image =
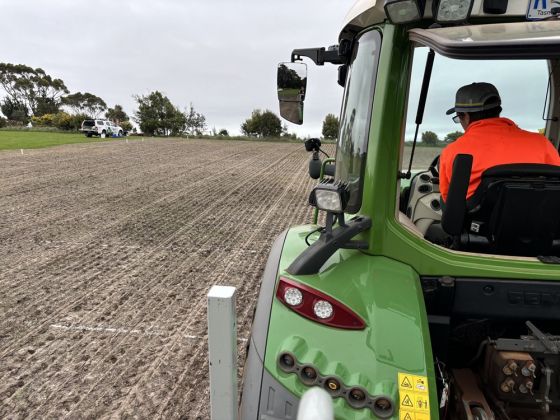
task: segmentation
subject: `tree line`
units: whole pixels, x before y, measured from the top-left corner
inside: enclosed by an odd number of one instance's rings
[[[101,97],[89,92],[81,92],[71,93],[62,79],[52,77],[42,69],[20,64],[0,63],[0,85],[6,95],[0,98],[0,110],[4,117],[0,116],[0,128],[6,126],[22,126],[30,123],[35,126],[52,127],[63,130],[78,130],[85,119],[107,118],[118,124],[126,131],[134,130],[131,120],[120,104],[110,107]],[[172,105],[168,98],[157,91],[145,96],[135,96],[138,107],[133,120],[138,123],[143,131],[154,135],[201,134],[206,128],[205,116],[194,110],[193,104],[183,111]]]
[[[0,84],[6,95],[0,99],[0,111],[5,117],[0,117],[0,127],[8,125],[15,126],[29,124],[50,127],[66,130],[75,130],[79,129],[84,119],[97,118],[104,113],[105,118],[113,120],[118,123],[126,130],[130,130],[132,126],[128,116],[119,104],[110,109],[102,98],[88,92],[81,92],[71,93],[62,79],[53,77],[40,68],[34,68],[22,64],[0,63]]]
[[[432,131],[426,131],[422,133],[421,138],[422,143],[429,146],[435,146],[442,143],[449,143],[453,142],[463,135],[465,133],[458,131],[450,132],[440,141],[438,134]]]
[[[192,103],[182,110],[160,91],[154,91],[148,94],[134,96],[137,106],[131,119],[120,104],[109,107],[101,97],[89,92],[79,92],[71,93],[62,79],[53,77],[40,68],[34,68],[22,64],[0,63],[0,86],[6,94],[0,98],[0,111],[5,117],[0,116],[0,128],[6,126],[21,126],[30,123],[35,126],[55,128],[65,130],[78,130],[83,120],[104,117],[117,123],[126,131],[133,131],[132,121],[137,123],[141,131],[147,135],[166,136],[188,135],[199,136],[209,132],[206,117],[195,109]],[[295,134],[289,133],[287,127],[275,113],[269,110],[254,109],[251,114],[240,126],[241,131],[244,136],[260,138],[298,138]],[[336,139],[339,131],[339,119],[333,114],[328,114],[323,121],[322,134],[324,139]],[[285,75],[286,83],[296,88],[301,86],[302,81],[296,73],[287,71]],[[437,134],[425,131],[422,135],[422,141],[426,144],[438,144]],[[211,134],[218,136],[229,136],[226,129],[212,129]]]

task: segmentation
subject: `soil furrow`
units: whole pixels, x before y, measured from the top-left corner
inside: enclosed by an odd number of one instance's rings
[[[160,318],[165,318],[166,316],[171,319],[175,318],[176,314],[171,314],[167,315],[161,307],[162,311],[160,317],[151,323],[157,325]],[[202,283],[202,292],[206,293],[207,289],[207,285],[204,283]],[[167,293],[179,293],[179,291],[177,290],[169,292],[168,290],[163,290],[160,292]],[[208,265],[214,266],[218,261],[207,261]],[[215,260],[222,258],[222,254],[218,252],[216,255]],[[160,313],[159,308],[152,308],[152,312]],[[119,357],[125,358],[129,355],[124,354],[123,355],[119,355]],[[189,297],[190,298],[197,298],[197,295],[200,295],[200,293]],[[249,224],[253,225],[256,223],[253,221],[249,221]],[[238,231],[237,236],[242,236],[242,233]],[[266,203],[266,200],[261,200],[261,203]],[[154,291],[151,291],[150,295],[154,295]],[[93,389],[97,389],[97,385],[91,388]],[[104,397],[95,397],[94,400],[97,399]],[[158,300],[157,295],[155,295],[155,300]],[[136,342],[140,338],[135,338]],[[146,328],[149,332],[150,327]],[[137,356],[141,358],[141,354]],[[194,312],[191,309],[190,313]],[[259,193],[258,196],[262,196]],[[128,347],[131,348],[130,344]],[[160,301],[162,300],[164,299],[160,299]],[[198,316],[194,317],[197,318]]]
[[[12,153],[0,153],[0,198],[8,191],[17,191],[19,195],[1,199],[0,209],[6,216],[0,224],[0,241],[7,246],[0,249],[0,315],[0,358],[0,417],[115,417],[208,418],[206,319],[206,294],[211,284],[229,284],[238,287],[238,318],[240,359],[250,327],[250,316],[258,293],[260,276],[270,247],[276,235],[291,224],[309,221],[310,213],[306,197],[313,182],[307,177],[307,156],[301,145],[236,142],[149,140],[136,147],[115,142],[86,144],[34,151],[19,158]],[[25,179],[15,176],[21,169]]]
[[[91,265],[83,267],[81,258],[77,258],[73,257],[75,260],[74,266],[78,268],[85,275],[89,268],[93,267],[96,269],[100,262],[94,262],[100,260],[103,256],[97,255],[90,259],[89,263]],[[68,267],[64,267],[64,271],[68,273],[66,276],[60,276],[60,273],[58,273],[58,280],[60,283],[60,280],[66,278],[71,281],[75,278],[76,274],[74,271],[71,271],[72,266]],[[210,208],[198,213],[192,221],[192,224],[194,224],[200,220],[204,220],[205,215],[212,213],[212,208]],[[79,303],[75,301],[63,307],[62,310],[58,310],[59,313],[65,311],[71,307]],[[188,229],[189,225],[184,225],[184,226],[176,230],[174,234],[177,234],[184,230]],[[218,203],[226,199],[227,195],[223,195],[213,203]],[[247,184],[251,182],[250,180],[245,180],[244,183],[237,186],[238,189],[243,185]],[[178,220],[175,220],[170,223],[174,225],[180,223]],[[164,242],[158,243],[158,248],[162,247]],[[162,221],[169,221],[169,218],[161,218]],[[125,274],[123,270],[118,270],[121,272],[118,274]],[[227,207],[224,207],[223,212],[227,212]],[[84,256],[89,255],[89,252],[86,252]],[[59,288],[64,289],[64,284]],[[261,172],[265,172],[267,170],[266,168]],[[81,300],[82,300],[87,296],[83,296]],[[97,269],[94,274],[97,275]],[[41,329],[41,326],[36,328]],[[112,228],[115,226],[111,226],[111,230]],[[79,256],[81,254],[76,254]],[[16,345],[18,343],[13,343]],[[283,159],[282,157],[280,161]],[[130,218],[130,216],[126,218]],[[8,318],[7,316],[4,318]]]

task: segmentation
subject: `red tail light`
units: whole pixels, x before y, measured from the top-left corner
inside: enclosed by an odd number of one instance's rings
[[[281,277],[277,289],[276,296],[282,303],[295,312],[309,319],[322,324],[337,328],[346,329],[364,329],[366,325],[364,321],[354,312],[349,308],[331,297],[324,294],[310,287],[289,279]]]

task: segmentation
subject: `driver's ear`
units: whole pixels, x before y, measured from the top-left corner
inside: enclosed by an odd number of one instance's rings
[[[466,129],[469,125],[471,120],[470,118],[470,114],[468,113],[464,113],[462,119],[461,119],[464,124],[463,123],[463,128]]]

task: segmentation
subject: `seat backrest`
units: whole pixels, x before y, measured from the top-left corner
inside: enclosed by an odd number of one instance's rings
[[[453,236],[459,236],[463,230],[465,217],[467,209],[467,202],[466,197],[469,185],[473,160],[473,156],[468,154],[458,154],[455,158],[453,163],[451,180],[450,181],[446,203],[442,215],[441,223],[444,231]]]
[[[466,234],[485,237],[488,241],[490,252],[502,254],[531,256],[544,255],[559,255],[555,241],[560,241],[560,167],[541,164],[508,164],[493,167],[483,172],[479,186],[472,197],[467,200],[467,210],[463,227]]]

